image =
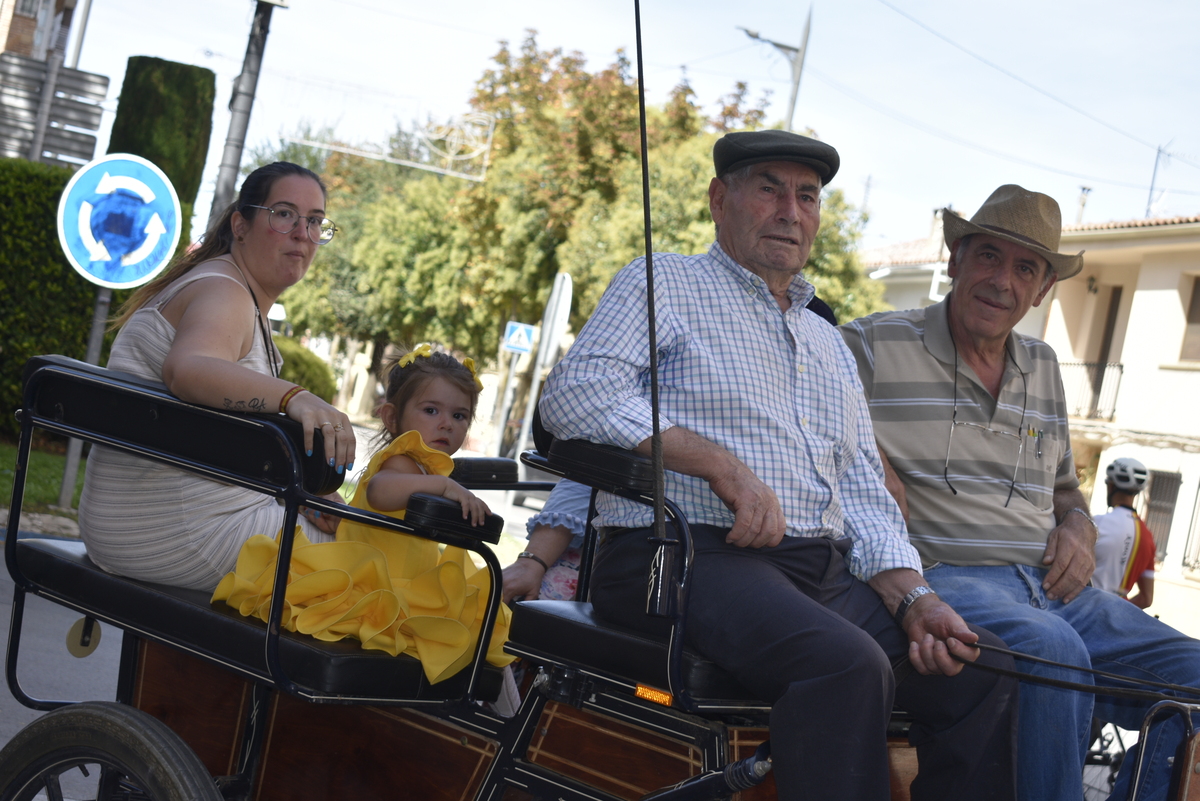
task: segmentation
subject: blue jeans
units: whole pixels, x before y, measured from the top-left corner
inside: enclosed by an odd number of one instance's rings
[[[1200,688],[1200,642],[1185,636],[1116,595],[1088,587],[1071,604],[1046,599],[1042,586],[1047,570],[1028,566],[940,566],[925,570],[926,580],[966,621],[987,628],[1006,642],[1014,651],[1117,674]],[[1088,744],[1092,716],[1137,731],[1151,702],[1100,695],[1091,695],[1022,681],[1020,689],[1018,729],[1018,798],[1022,801],[1045,799],[1076,801],[1082,799],[1082,763]],[[1146,761],[1139,799],[1166,799],[1170,774],[1170,762],[1184,734],[1182,719],[1175,715],[1155,726],[1138,748],[1146,748]],[[1114,682],[1080,673],[1017,660],[1021,672],[1084,683],[1114,686]],[[1131,749],[1117,778],[1111,801],[1127,799],[1136,751]]]

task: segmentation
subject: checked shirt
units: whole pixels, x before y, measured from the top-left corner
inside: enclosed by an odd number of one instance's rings
[[[661,427],[681,426],[722,446],[743,461],[778,497],[786,518],[788,536],[851,538],[855,544],[848,559],[851,570],[864,581],[882,570],[905,567],[920,571],[920,559],[909,543],[899,510],[882,485],[882,469],[854,360],[836,329],[804,307],[815,290],[798,275],[789,286],[790,309],[783,312],[760,277],[739,266],[715,242],[706,255],[654,254]],[[631,449],[652,435],[644,258],[636,260],[618,273],[568,354],[552,371],[542,395],[541,411],[548,429],[560,438],[579,438]],[[730,528],[735,518],[703,479],[667,471],[666,491],[692,522]],[[603,494],[598,502],[599,526],[649,527],[648,508]]]

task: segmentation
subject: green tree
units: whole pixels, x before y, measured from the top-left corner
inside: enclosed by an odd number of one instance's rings
[[[376,361],[381,357],[384,345],[394,337],[376,311],[379,305],[372,300],[372,285],[363,281],[364,265],[355,258],[360,239],[369,233],[374,204],[394,199],[408,181],[429,174],[419,170],[379,160],[333,151],[319,151],[322,155],[320,172],[329,192],[326,213],[338,226],[338,233],[330,244],[321,247],[306,279],[290,289],[280,301],[287,307],[290,322],[298,329],[337,335],[377,344]],[[423,160],[425,154],[415,135],[399,130],[390,139],[384,155],[391,158],[415,161]],[[280,148],[264,147],[259,158],[265,163],[287,157],[310,157],[318,150],[280,138]],[[296,137],[343,145],[328,128],[314,133],[302,126]],[[313,169],[315,162],[300,162]],[[304,148],[297,152],[288,148]]]
[[[560,250],[560,260],[575,282],[577,303],[572,321],[576,330],[588,318],[615,271],[645,252],[640,173],[635,165],[628,170],[627,179],[615,203],[605,204],[588,197],[568,240]],[[718,134],[708,132],[678,143],[669,143],[651,152],[650,171],[653,248],[659,252],[697,253],[705,251],[716,236],[708,206],[707,191],[712,175],[711,151]],[[803,275],[844,322],[884,308],[881,285],[866,279],[855,253],[865,219],[845,198],[840,189],[826,191],[822,203],[821,224]]]
[[[190,245],[190,225],[209,145],[215,89],[215,74],[209,69],[145,56],[130,57],[108,145],[110,153],[128,153],[146,158],[160,168],[169,178],[177,193],[181,208],[179,253]]]
[[[814,286],[817,292],[834,310],[839,320],[844,322],[878,311],[890,308],[883,300],[883,285],[867,278],[857,255],[857,249],[867,217],[847,201],[841,189],[825,192],[822,201],[821,222],[804,275]]]
[[[456,180],[430,174],[408,183],[396,194],[382,197],[367,208],[363,234],[355,247],[354,262],[361,267],[355,288],[364,299],[364,312],[391,341],[410,345],[425,339],[453,343],[464,341],[461,332],[480,326],[479,309],[491,310],[470,287],[463,228],[454,224],[455,208],[460,199]]]
[[[330,190],[329,215],[341,228],[333,243],[322,248],[308,278],[284,296],[291,320],[298,329],[341,334],[378,345],[435,339],[481,358],[496,352],[506,319],[538,320],[557,272],[570,271],[575,283],[575,326],[588,317],[614,272],[645,251],[636,88],[623,52],[600,71],[588,72],[580,55],[540,49],[532,30],[516,50],[503,43],[475,90],[471,105],[497,119],[487,181],[471,183],[338,153],[329,154],[323,173]],[[691,87],[683,79],[662,107],[647,109],[654,249],[688,253],[705,251],[714,235],[707,199],[713,142],[725,131],[761,126],[765,99],[751,105],[745,83],[720,100],[713,118],[704,114]],[[843,318],[876,307],[878,293],[865,283],[852,252],[862,225],[858,213],[835,191],[827,194],[822,225],[809,266],[809,277]],[[393,157],[425,161],[420,140],[400,130],[389,144]]]
[[[330,151],[318,147],[302,144],[294,140],[303,140],[319,142],[328,144],[336,142],[333,128],[328,126],[314,130],[311,122],[303,121],[297,126],[295,133],[289,136],[281,133],[277,140],[264,142],[249,148],[248,160],[243,163],[240,172],[244,176],[263,166],[279,161],[284,161],[297,164],[320,174],[324,172]]]

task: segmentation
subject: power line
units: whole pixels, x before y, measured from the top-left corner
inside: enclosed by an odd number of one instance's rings
[[[931,135],[989,155],[1024,165],[1079,179],[1111,185],[1142,190],[1148,189],[1148,185],[1120,181],[1077,173],[1036,162],[978,144],[941,130],[874,101],[858,92],[842,84],[810,65],[808,69],[810,73],[829,86],[868,107],[884,115]],[[1161,191],[1187,195],[1200,195],[1200,191],[1165,189]]]
[[[480,30],[427,19],[397,12],[386,6],[381,7],[366,3],[358,2],[351,0],[336,0],[336,2],[361,9],[375,14],[446,29],[463,33],[489,37],[494,34]]]
[[[1144,146],[1157,151],[1159,147],[1088,112],[999,65],[984,58],[977,53],[953,40],[886,0],[877,1],[899,14],[933,35],[977,60],[1075,112],[1107,128]],[[1200,168],[1200,164],[1193,163],[1173,153],[1170,155],[1194,167]]]

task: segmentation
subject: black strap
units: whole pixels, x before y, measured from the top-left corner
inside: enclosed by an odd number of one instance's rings
[[[1177,695],[1120,687],[1103,687],[1034,675],[1004,668],[963,660],[956,656],[964,664],[978,669],[1035,683],[1092,694],[1146,700],[1180,700]],[[997,653],[1009,655],[1013,658],[1093,675],[1130,684],[1164,689],[1200,697],[1200,689],[1186,686],[1128,677],[1094,669],[1060,663],[1051,660],[1022,653],[1001,647],[975,643],[972,647]]]

